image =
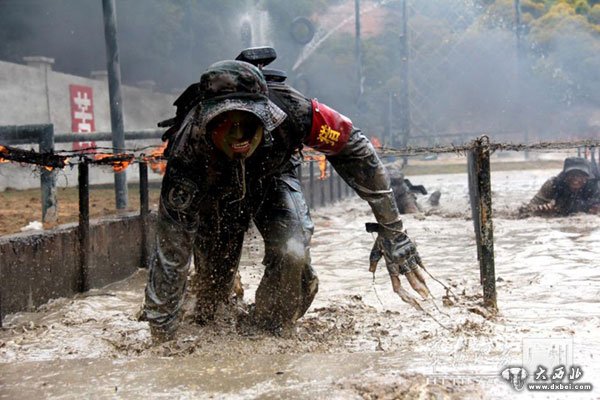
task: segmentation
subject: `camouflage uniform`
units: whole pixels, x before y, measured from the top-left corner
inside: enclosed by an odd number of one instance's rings
[[[225,61],[213,65],[203,75],[199,84],[192,95],[194,107],[181,107],[175,131],[167,150],[168,164],[162,187],[157,229],[156,259],[151,267],[146,291],[144,312],[154,336],[171,337],[177,327],[185,290],[189,266],[193,253],[198,282],[196,319],[201,323],[212,319],[218,304],[228,301],[238,267],[245,232],[252,220],[265,240],[265,271],[256,293],[255,322],[268,329],[276,331],[290,326],[307,311],[317,291],[318,280],[311,266],[309,246],[314,227],[296,173],[300,159],[298,154],[312,128],[313,107],[311,101],[284,83],[270,82],[268,88],[260,70],[250,64],[237,61]],[[335,169],[358,194],[369,203],[380,225],[386,228],[387,258],[393,261],[389,267],[396,275],[416,268],[416,248],[404,233],[385,169],[368,140],[358,129],[353,129],[347,143],[338,153],[327,156]],[[260,117],[265,127],[265,136],[261,145],[252,156],[244,160],[230,160],[217,151],[205,132],[206,125],[215,115],[232,109],[248,111]]]
[[[570,157],[565,160],[563,171],[558,175],[547,180],[528,204],[519,209],[521,216],[531,215],[544,215],[553,214],[561,216],[582,212],[586,213],[591,211],[591,209],[600,205],[600,183],[598,179],[594,179],[589,162],[585,159],[574,157]],[[567,173],[575,170],[580,171],[590,177],[583,188],[575,192],[571,191],[566,182],[566,177]],[[551,205],[553,207],[545,207]]]

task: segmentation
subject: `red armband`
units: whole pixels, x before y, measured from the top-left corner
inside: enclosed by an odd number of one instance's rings
[[[310,134],[305,140],[305,144],[314,149],[327,155],[334,155],[340,152],[348,142],[352,129],[352,123],[350,119],[327,106],[314,99],[311,100],[313,113],[312,122],[312,126]]]

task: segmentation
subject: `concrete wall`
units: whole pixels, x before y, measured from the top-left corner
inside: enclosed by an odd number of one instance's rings
[[[79,259],[79,242],[76,224],[69,224],[55,229],[32,233],[25,233],[0,237],[0,319],[9,313],[30,310],[55,298],[72,296],[79,291],[81,269]],[[126,278],[142,266],[141,223],[139,216],[135,215],[124,216],[92,221],[90,231],[91,250],[89,260],[88,281],[91,288],[98,287]],[[155,234],[154,225],[154,217],[152,217],[149,226],[148,238],[153,238]],[[153,251],[153,241],[149,240],[148,255]]]
[[[86,78],[52,71],[50,59],[30,60],[31,66],[0,61],[0,125],[17,125],[47,123],[54,123],[55,133],[66,133],[71,131],[71,114],[69,92],[69,85],[73,84],[89,86],[93,89],[95,127],[97,132],[107,132],[111,131],[107,75],[99,75],[98,79]],[[155,129],[157,122],[174,116],[175,109],[172,105],[177,95],[172,94],[157,93],[148,89],[123,85],[122,89],[125,131]],[[17,166],[6,163],[0,165],[0,192],[8,187],[18,189],[30,188],[39,186],[35,168]],[[112,169],[92,168],[90,178],[92,184],[113,182]],[[68,169],[60,174],[58,184],[62,186],[75,186],[77,181],[76,175]],[[159,141],[126,142],[128,148],[159,144]],[[137,178],[137,170],[131,170],[127,179]],[[98,146],[112,147],[111,142],[98,142]],[[67,144],[56,147],[71,150],[71,145]],[[151,175],[151,179],[160,179],[159,175]],[[37,151],[37,146],[24,146],[28,148],[34,147]]]

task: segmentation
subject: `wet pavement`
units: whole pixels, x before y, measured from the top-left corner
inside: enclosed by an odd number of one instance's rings
[[[506,366],[530,365],[535,344],[556,360],[556,349],[566,363],[579,365],[585,374],[578,381],[600,386],[600,374],[596,361],[600,356],[600,245],[600,216],[582,215],[554,219],[534,218],[516,220],[516,208],[531,197],[552,171],[493,172],[495,247],[499,314],[492,318],[480,307],[481,289],[465,174],[420,176],[413,181],[442,192],[440,207],[404,218],[409,235],[416,239],[422,257],[430,273],[449,285],[457,298],[452,306],[442,304],[447,291],[431,279],[427,280],[436,300],[422,303],[426,314],[401,301],[393,292],[383,264],[374,276],[368,272],[368,254],[375,238],[364,230],[364,222],[372,222],[368,205],[355,197],[312,213],[316,228],[312,246],[313,264],[320,278],[320,291],[310,311],[299,321],[296,334],[282,339],[236,326],[229,310],[222,310],[216,324],[200,328],[186,319],[175,341],[153,346],[146,324],[135,319],[141,304],[146,273],[142,270],[128,279],[71,299],[56,299],[35,312],[8,316],[0,333],[0,398],[7,398],[293,398],[456,398],[600,398],[600,392],[515,392],[499,375]],[[251,302],[262,272],[260,239],[250,231],[240,266],[246,301]]]

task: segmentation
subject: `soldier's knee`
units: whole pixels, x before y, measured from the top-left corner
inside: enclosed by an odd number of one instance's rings
[[[270,264],[279,261],[289,265],[296,265],[300,267],[306,264],[310,259],[308,248],[303,238],[292,237],[285,241],[272,246],[268,246],[267,253],[265,259],[265,264]]]

